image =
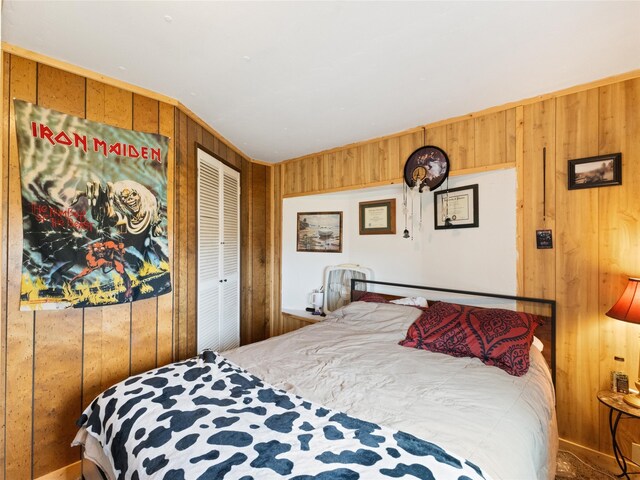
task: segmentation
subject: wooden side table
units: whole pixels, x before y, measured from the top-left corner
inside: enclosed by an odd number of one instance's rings
[[[305,326],[313,324],[323,320],[325,317],[313,315],[311,313],[300,310],[282,310],[282,330],[281,334],[287,333],[296,330]]]
[[[620,393],[612,392],[608,390],[603,390],[598,392],[597,397],[600,402],[609,408],[609,426],[612,439],[612,444],[615,458],[622,472],[616,476],[620,478],[623,477],[629,479],[629,475],[639,475],[640,471],[628,472],[627,458],[623,454],[616,437],[617,433],[618,424],[621,418],[640,418],[640,409],[631,406],[623,401],[624,394]]]

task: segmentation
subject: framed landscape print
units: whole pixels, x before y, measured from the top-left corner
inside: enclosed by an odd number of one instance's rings
[[[622,172],[621,153],[604,155],[573,160],[568,160],[568,190],[607,186],[618,185],[622,185]]]
[[[297,212],[297,252],[303,252],[342,253],[342,212]]]

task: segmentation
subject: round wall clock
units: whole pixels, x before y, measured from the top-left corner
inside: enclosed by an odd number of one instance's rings
[[[428,186],[430,190],[433,190],[442,184],[447,177],[449,170],[449,160],[447,155],[441,148],[434,146],[423,146],[414,151],[406,161],[404,169],[404,180],[410,188],[417,186],[421,194],[425,186]]]

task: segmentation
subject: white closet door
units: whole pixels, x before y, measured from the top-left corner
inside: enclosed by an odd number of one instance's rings
[[[240,329],[239,301],[240,289],[239,277],[240,259],[240,174],[198,148],[198,295],[197,318],[197,346],[198,352],[206,348],[222,351],[239,345]]]
[[[221,265],[220,244],[221,240],[220,231],[220,205],[221,189],[220,168],[212,162],[213,158],[198,149],[198,164],[199,168],[198,183],[198,264],[197,347],[198,352],[206,348],[218,349],[220,342],[220,295]]]
[[[223,312],[220,333],[220,350],[225,350],[239,346],[239,333],[240,318],[239,314],[240,304],[240,284],[239,280],[240,260],[240,226],[239,222],[240,194],[240,177],[238,172],[223,165],[223,203],[224,207],[222,225],[223,248],[222,273],[223,278],[221,299]]]

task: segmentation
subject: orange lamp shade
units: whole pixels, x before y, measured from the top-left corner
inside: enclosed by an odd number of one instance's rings
[[[626,289],[618,300],[606,314],[609,317],[628,322],[640,324],[640,278],[629,278],[629,279]]]

